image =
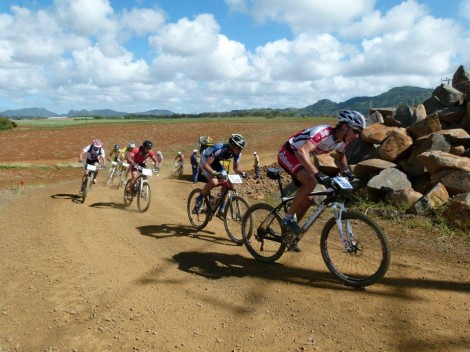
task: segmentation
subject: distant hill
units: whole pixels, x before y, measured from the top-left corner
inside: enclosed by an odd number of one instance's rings
[[[326,99],[321,100],[312,105],[299,109],[299,111],[302,115],[319,116],[329,114],[334,114],[343,109],[352,109],[367,114],[371,107],[393,108],[402,103],[413,105],[421,103],[431,97],[433,89],[408,86],[404,86],[402,87],[396,87],[386,92],[374,97],[356,97],[340,103],[335,103]]]
[[[386,92],[376,96],[370,97],[355,97],[343,102],[338,103],[325,99],[319,100],[314,104],[301,108],[293,108],[291,107],[278,109],[266,108],[256,108],[240,110],[234,110],[227,112],[209,112],[198,114],[176,114],[169,110],[163,110],[155,109],[144,112],[134,113],[120,112],[108,109],[96,110],[71,110],[67,113],[59,115],[43,108],[30,108],[15,110],[8,110],[0,112],[0,116],[12,118],[41,118],[62,116],[75,117],[96,117],[111,118],[115,117],[132,118],[148,118],[171,117],[175,118],[184,117],[242,116],[264,116],[268,117],[283,116],[318,116],[333,115],[342,109],[352,109],[367,114],[371,107],[379,108],[393,108],[403,103],[414,105],[421,103],[431,97],[433,89],[407,86],[393,88]]]
[[[60,116],[55,113],[47,110],[43,108],[38,108],[34,107],[36,108],[25,108],[17,110],[8,110],[1,112],[0,111],[0,116],[15,118],[22,118],[39,117],[43,118],[50,117],[55,117]]]

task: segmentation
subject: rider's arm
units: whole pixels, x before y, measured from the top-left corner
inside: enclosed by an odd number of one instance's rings
[[[85,151],[82,150],[82,151],[79,156],[79,161],[83,161],[83,156],[85,152]]]
[[[308,141],[306,141],[295,153],[295,155],[303,167],[310,173],[314,175],[319,171],[314,165],[312,162],[310,157],[310,153],[314,151],[316,147],[312,142]]]
[[[205,171],[210,173],[213,174],[217,171],[213,170],[211,166],[214,161],[214,159],[210,157],[208,157],[205,161],[202,167]]]
[[[342,173],[346,170],[350,169],[349,168],[347,160],[346,155],[345,153],[341,153],[337,151],[338,156],[337,160],[337,165]]]
[[[236,173],[241,175],[244,172],[240,169],[239,165],[240,166],[238,162],[239,161],[234,160],[233,167],[233,171]]]
[[[131,152],[130,151],[127,155],[126,159],[130,165],[133,165],[135,163],[134,160],[134,156],[135,154]]]

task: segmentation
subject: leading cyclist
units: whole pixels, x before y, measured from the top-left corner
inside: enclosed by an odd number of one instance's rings
[[[198,213],[202,205],[203,197],[207,195],[211,189],[217,186],[220,181],[224,179],[227,173],[221,162],[223,160],[228,160],[233,158],[233,171],[245,177],[247,175],[240,169],[239,162],[242,150],[246,147],[246,142],[243,136],[239,134],[233,134],[229,137],[228,144],[216,144],[204,150],[201,157],[200,166],[201,171],[208,181],[204,186],[200,194],[196,198],[196,206],[195,211]],[[223,209],[224,203],[222,203],[219,209],[219,216],[223,213],[224,207]]]
[[[105,163],[105,152],[102,147],[102,143],[99,139],[95,139],[91,144],[85,147],[82,151],[79,156],[79,162],[83,164],[83,157],[86,153],[86,164],[95,165],[96,169],[94,176],[93,183],[96,184],[96,177],[97,177],[101,158],[104,167]],[[82,185],[85,184],[87,176],[89,172],[85,167],[85,172],[82,178]],[[83,191],[83,187],[80,191],[81,192]]]
[[[157,166],[158,161],[155,155],[152,150],[153,144],[150,140],[145,140],[140,147],[132,149],[128,154],[126,158],[130,166],[131,176],[130,186],[129,190],[133,190],[134,184],[140,174],[136,168],[137,165],[145,168],[146,167],[145,163],[149,157]],[[132,198],[132,192],[127,196]]]
[[[309,196],[318,183],[328,187],[331,181],[329,177],[318,170],[311,161],[310,156],[324,154],[334,150],[339,154],[338,162],[341,174],[351,180],[356,177],[349,169],[345,153],[345,148],[350,142],[361,134],[366,125],[363,115],[356,111],[348,110],[344,110],[339,112],[338,123],[335,128],[327,125],[321,125],[306,129],[292,136],[283,146],[278,155],[278,161],[281,167],[287,171],[292,177],[294,182],[299,188],[296,193],[283,221],[283,226],[291,233],[296,235],[301,233],[302,230],[298,223],[303,217],[313,202],[313,198]],[[290,250],[301,251],[296,243]]]

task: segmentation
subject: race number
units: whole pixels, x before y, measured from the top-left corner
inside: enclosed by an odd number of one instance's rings
[[[342,189],[353,189],[353,187],[348,180],[349,179],[343,178],[345,177],[335,176],[337,177],[333,177],[334,182]]]
[[[143,168],[142,170],[142,174],[146,176],[151,176],[152,174],[152,170],[147,168]]]
[[[243,182],[241,177],[239,176],[241,175],[235,174],[230,174],[229,173],[228,178],[232,184],[241,184]]]
[[[86,169],[90,171],[96,171],[96,167],[95,165],[87,164],[86,165]]]

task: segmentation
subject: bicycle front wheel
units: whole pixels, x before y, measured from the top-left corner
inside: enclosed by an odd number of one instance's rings
[[[282,218],[272,206],[266,203],[258,203],[249,208],[244,215],[242,222],[242,233],[244,243],[248,251],[256,260],[267,263],[274,262],[281,257],[287,246],[283,243],[282,226]]]
[[[88,175],[86,179],[86,183],[82,193],[82,203],[84,203],[91,188],[93,181],[93,177],[89,175]]]
[[[389,242],[387,237],[380,227],[371,219],[365,215],[361,213],[353,211],[347,211],[342,214],[341,223],[342,230],[345,236],[349,238],[349,243],[343,243],[337,225],[335,218],[331,218],[326,224],[322,232],[320,243],[322,256],[325,263],[329,270],[337,277],[347,285],[355,287],[364,287],[373,284],[382,278],[388,270],[391,255]]]
[[[132,203],[133,199],[132,194],[133,193],[130,187],[130,180],[131,182],[130,178],[126,183],[124,190],[124,198],[123,196],[125,206],[127,207],[128,206]]]
[[[141,186],[139,191],[139,195],[137,201],[137,205],[140,212],[145,212],[149,209],[151,197],[151,191],[149,183],[146,181],[141,181]]]
[[[244,214],[245,214],[250,206],[248,202],[243,196],[235,195],[228,200],[225,206],[224,217],[224,225],[227,233],[231,240],[235,243],[239,245],[243,245],[243,237],[241,225]]]
[[[207,197],[203,197],[202,204],[199,208],[196,205],[196,199],[201,193],[202,189],[196,187],[190,194],[188,198],[187,207],[187,211],[190,223],[196,230],[200,230],[206,227],[211,218],[209,214],[211,213],[209,206],[210,206],[207,200]]]
[[[106,182],[107,185],[109,185],[113,183],[115,177],[116,171],[114,167],[110,168],[107,181]]]

